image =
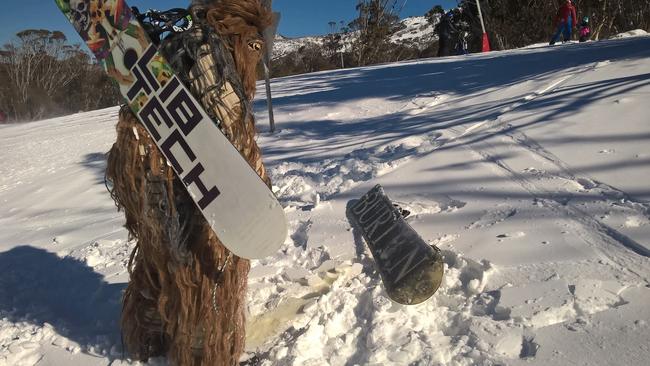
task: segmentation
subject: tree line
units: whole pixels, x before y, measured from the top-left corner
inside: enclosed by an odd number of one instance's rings
[[[559,7],[567,0],[528,0],[524,1],[508,0],[481,0],[480,2],[485,24],[492,49],[501,50],[523,47],[535,43],[548,42],[555,29],[555,18]],[[577,13],[578,20],[574,20],[574,26],[585,16],[589,16],[591,31],[591,40],[606,39],[616,34],[636,29],[650,30],[650,0],[573,0]],[[481,50],[481,28],[475,0],[462,0],[457,2],[469,19],[472,27],[472,36],[471,48],[475,53]]]
[[[70,45],[62,32],[45,30],[29,29],[17,33],[15,39],[0,48],[0,111],[7,115],[6,122],[28,121],[117,105],[121,100],[119,91],[100,67],[89,54],[83,51],[79,45]]]
[[[438,50],[438,40],[434,39],[424,49],[412,43],[402,42],[397,44],[390,42],[391,35],[400,30],[399,7],[404,1],[390,0],[359,0],[356,5],[357,17],[351,22],[336,29],[336,22],[330,22],[330,33],[325,37],[323,45],[309,44],[274,61],[272,67],[272,77],[308,72],[366,65],[435,56]],[[567,0],[479,0],[492,50],[502,50],[522,47],[535,43],[548,42],[555,29],[555,17],[559,8]],[[635,29],[650,31],[650,0],[573,0],[578,12],[578,22],[585,16],[590,16],[591,40],[605,39],[619,33]],[[463,9],[463,18],[470,25],[469,52],[480,52],[482,45],[482,31],[475,0],[458,0],[458,7]],[[432,8],[424,15],[433,29],[446,11],[443,7],[432,2]]]

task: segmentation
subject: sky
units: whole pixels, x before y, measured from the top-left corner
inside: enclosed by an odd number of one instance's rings
[[[355,8],[356,0],[273,0],[273,10],[281,13],[279,33],[288,37],[297,37],[309,35],[319,35],[328,33],[329,29],[328,23],[332,21],[348,23],[355,17]],[[81,39],[76,34],[73,28],[60,13],[53,0],[2,0],[2,10],[0,14],[0,45],[5,44],[18,32],[25,29],[46,29],[63,31],[72,43],[80,43]],[[399,4],[405,4],[400,14],[402,18],[410,16],[418,16],[423,15],[435,5],[442,5],[445,9],[456,5],[456,0],[398,0]],[[160,10],[187,6],[189,0],[128,0],[129,6],[136,6],[142,10],[153,8]]]

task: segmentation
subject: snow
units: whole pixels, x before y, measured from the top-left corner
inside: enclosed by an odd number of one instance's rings
[[[613,39],[617,39],[630,37],[637,36],[643,36],[648,34],[649,33],[642,29],[636,29],[630,31],[618,34],[612,37]]]
[[[289,38],[283,37],[278,35],[274,40],[273,45],[272,56],[271,56],[273,60],[283,57],[292,52],[296,51],[302,47],[311,44],[322,46],[324,41],[324,37],[320,36],[313,36],[294,38]]]
[[[324,72],[276,79],[272,82],[277,133],[269,133],[263,94],[255,102],[265,162],[289,220],[289,237],[277,255],[253,261],[249,282],[247,352],[243,359],[258,365],[450,365],[537,364],[645,365],[650,355],[650,265],[650,150],[647,100],[650,96],[650,37],[639,32],[613,40],[523,49]],[[26,124],[0,127],[0,365],[116,365],[139,364],[123,359],[118,324],[121,293],[128,279],[126,264],[132,246],[103,183],[104,155],[114,141],[117,107]],[[437,245],[444,254],[445,276],[439,291],[423,305],[400,306],[387,298],[367,247],[346,218],[346,205],[379,183],[399,205],[412,212],[408,220],[427,242]],[[150,365],[164,365],[166,361],[156,358]]]
[[[420,49],[425,48],[435,40],[437,36],[434,35],[434,25],[428,23],[426,17],[422,16],[415,17],[409,17],[400,21],[406,27],[391,36],[391,42],[399,44],[408,41],[412,41],[418,45]]]
[[[390,42],[397,44],[402,44],[406,42],[411,42],[419,49],[426,49],[437,37],[434,33],[434,26],[428,23],[424,16],[406,17],[399,22],[405,27],[391,35]],[[273,48],[271,58],[273,60],[283,57],[292,52],[298,51],[302,47],[309,45],[322,46],[325,41],[325,36],[310,36],[294,38],[285,37],[277,34],[273,42]],[[344,50],[349,50],[358,32],[351,32],[341,35],[342,42]]]

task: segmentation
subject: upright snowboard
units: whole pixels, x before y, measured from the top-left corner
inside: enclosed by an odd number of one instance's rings
[[[349,215],[363,235],[376,263],[387,293],[390,298],[399,303],[407,305],[412,305],[420,303],[426,300],[434,294],[440,286],[443,276],[443,265],[442,256],[439,249],[426,243],[404,219],[400,210],[394,206],[380,185],[376,185],[358,201],[353,203],[348,210]]]
[[[130,108],[150,134],[163,154],[167,159],[210,225],[224,245],[235,254],[244,258],[261,258],[274,253],[285,240],[287,233],[287,227],[283,209],[271,191],[225,136],[175,74],[171,67],[148,37],[143,27],[123,0],[55,0],[57,5],[74,26],[110,77],[116,81],[122,94]]]

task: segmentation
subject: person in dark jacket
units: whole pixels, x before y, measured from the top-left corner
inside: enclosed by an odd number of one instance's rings
[[[570,0],[566,0],[566,2],[559,8],[558,13],[556,17],[555,22],[557,29],[556,33],[551,40],[549,44],[552,45],[556,43],[562,33],[563,37],[563,43],[571,40],[572,31],[572,27],[577,21],[576,9],[575,8]]]
[[[453,11],[449,11],[442,16],[438,25],[437,24],[439,38],[439,42],[438,57],[448,56],[450,55],[451,39],[456,30],[453,24],[453,18],[454,16]]]
[[[468,42],[470,35],[470,24],[466,18],[462,7],[458,7],[454,12],[454,26],[456,33],[456,42],[455,49],[457,55],[465,55],[469,53],[468,48]]]

